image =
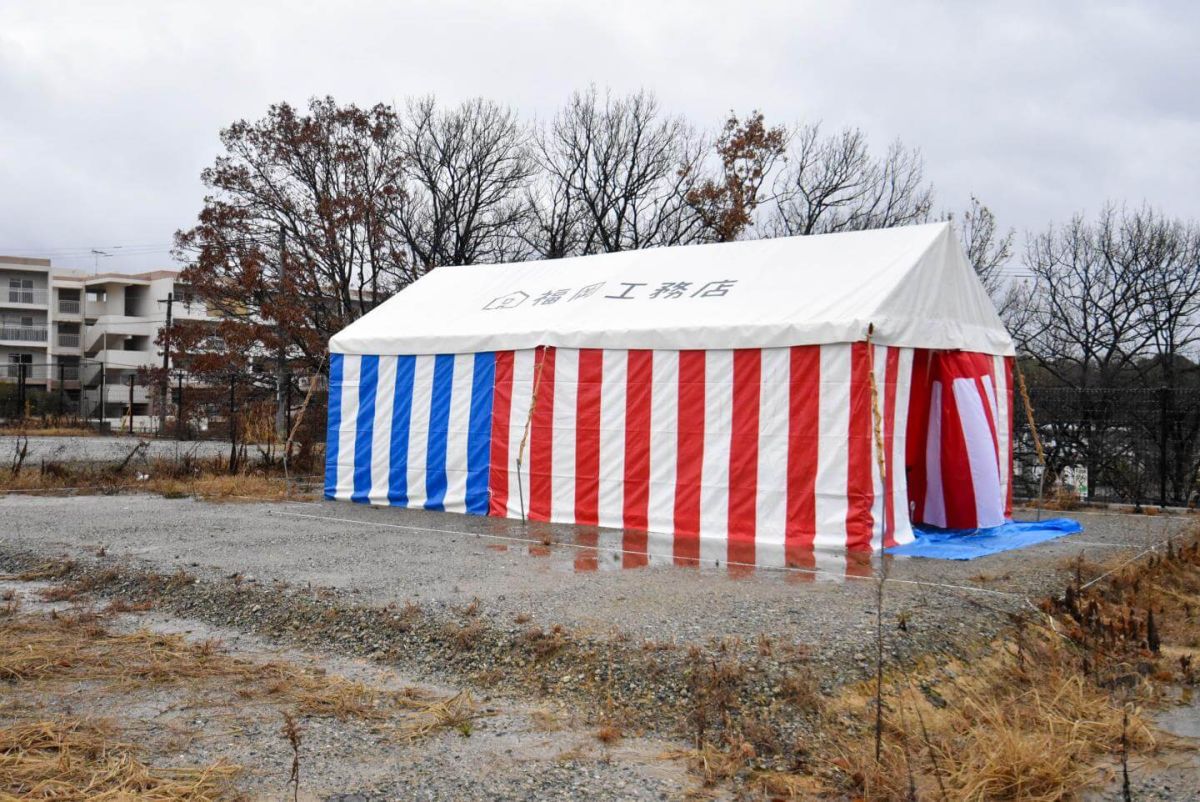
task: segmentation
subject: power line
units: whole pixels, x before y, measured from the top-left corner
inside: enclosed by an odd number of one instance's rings
[[[122,255],[127,253],[150,252],[167,252],[173,249],[174,243],[163,243],[159,242],[119,245],[63,246],[31,247],[16,247],[0,245],[0,253],[12,255],[24,253],[33,253],[57,255],[68,255],[72,254],[87,255],[94,250],[121,251]]]

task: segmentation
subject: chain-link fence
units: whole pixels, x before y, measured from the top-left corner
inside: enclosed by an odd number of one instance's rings
[[[1035,498],[1041,489],[1046,493],[1067,492],[1089,500],[1135,504],[1147,503],[1183,506],[1195,501],[1200,464],[1200,388],[1178,387],[1115,389],[1088,389],[1029,387],[1029,396],[1046,461],[1044,482],[1031,433],[1020,397],[1016,398],[1014,450],[1014,495]]]
[[[74,421],[85,417],[87,404],[86,384],[99,373],[98,365],[86,360],[75,359],[70,361],[11,361],[0,364],[0,418],[6,423],[28,420],[43,422],[51,420]]]
[[[200,377],[172,369],[167,382],[142,370],[117,368],[88,360],[0,365],[0,422],[12,426],[87,428],[185,440],[210,439],[246,444],[278,442],[278,431],[295,432],[295,442],[318,450],[323,442],[327,400],[323,376],[309,393],[311,377],[292,374],[278,392],[273,375],[258,373]],[[1077,389],[1032,387],[1028,390],[1046,461],[1044,478],[1021,399],[1015,397],[1014,495],[1027,498],[1064,492],[1089,500],[1141,504],[1189,505],[1200,495],[1200,388]]]
[[[92,360],[70,360],[0,364],[0,423],[10,427],[80,429],[157,436],[184,440],[216,439],[239,443],[266,443],[279,440],[279,432],[294,433],[295,443],[322,443],[324,438],[326,395],[324,378],[290,374],[279,388],[274,376],[261,373],[196,376],[180,370],[163,372],[117,367]]]

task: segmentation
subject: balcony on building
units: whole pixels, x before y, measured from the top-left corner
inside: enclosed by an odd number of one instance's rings
[[[12,318],[0,318],[0,342],[12,344],[45,344],[48,340],[48,331],[45,323],[28,319]]]
[[[48,301],[48,291],[45,287],[31,286],[31,280],[11,279],[0,282],[0,304],[7,307],[28,308],[46,308]]]
[[[82,314],[80,289],[59,289],[57,294],[58,296],[57,309],[60,316],[67,316],[76,317]]]
[[[49,260],[31,259],[4,256],[0,258],[0,307],[10,309],[45,309],[48,305],[50,264]]]
[[[79,349],[81,340],[80,331],[78,323],[59,323],[56,341],[58,346],[62,348]]]

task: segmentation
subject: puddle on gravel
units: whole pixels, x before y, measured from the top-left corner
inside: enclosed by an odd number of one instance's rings
[[[531,520],[520,536],[508,525],[504,535],[510,542],[486,544],[486,550],[500,554],[517,555],[535,559],[534,569],[586,573],[656,568],[677,568],[723,572],[732,578],[774,576],[793,582],[840,581],[850,578],[872,576],[875,563],[869,554],[845,554],[773,544],[578,526],[564,540],[562,528]]]
[[[1153,718],[1156,725],[1167,732],[1175,736],[1200,741],[1200,698],[1193,697],[1188,701],[1155,713]]]

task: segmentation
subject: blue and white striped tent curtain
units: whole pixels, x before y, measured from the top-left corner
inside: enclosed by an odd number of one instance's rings
[[[331,354],[330,368],[325,492],[327,497],[357,502],[485,514],[488,510],[488,482],[495,353],[404,356]]]

